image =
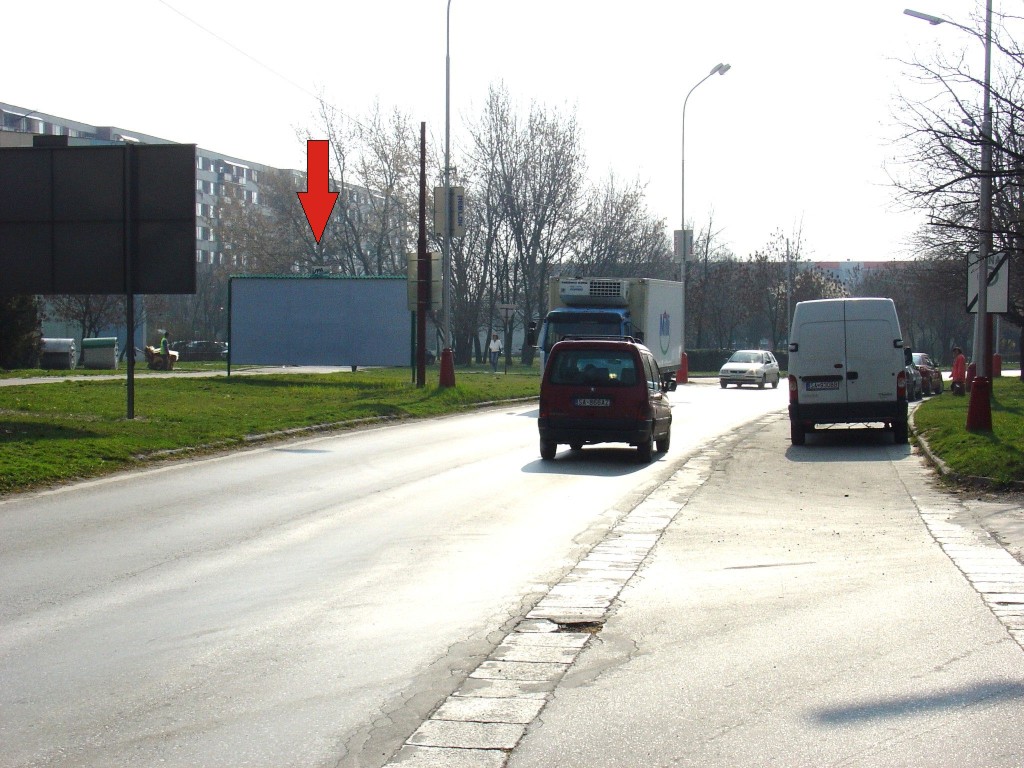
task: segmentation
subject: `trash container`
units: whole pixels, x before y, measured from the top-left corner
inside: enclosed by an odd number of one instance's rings
[[[118,369],[118,354],[117,339],[113,337],[104,337],[102,338],[88,338],[82,340],[83,354],[83,364],[85,368],[94,369]]]
[[[77,355],[76,342],[74,338],[43,338],[41,360],[40,364],[43,369],[74,369],[77,364]]]

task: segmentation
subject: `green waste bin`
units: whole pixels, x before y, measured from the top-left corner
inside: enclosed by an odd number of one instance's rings
[[[90,369],[118,369],[118,352],[117,339],[114,337],[84,338],[82,342],[83,354],[83,367]]]

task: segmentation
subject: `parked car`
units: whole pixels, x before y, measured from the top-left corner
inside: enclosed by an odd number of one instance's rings
[[[928,354],[919,352],[912,352],[913,364],[916,366],[922,378],[922,391],[924,395],[941,394],[944,388],[942,374],[938,367],[934,363]]]
[[[807,434],[815,431],[820,424],[881,423],[892,433],[895,444],[908,443],[908,412],[903,341],[895,305],[891,298],[873,298],[827,299],[798,302],[794,311],[789,349],[789,409],[792,445],[804,445]]]
[[[907,401],[915,401],[923,398],[923,380],[919,371],[913,362],[912,349],[905,347],[904,350],[906,366],[905,365]]]
[[[179,341],[172,343],[170,348],[179,353],[180,361],[218,361],[227,359],[228,344],[224,342],[212,341],[192,340],[190,341]]]
[[[560,341],[553,346],[546,362],[540,389],[538,425],[542,460],[554,460],[558,444],[567,444],[576,452],[585,445],[612,442],[627,443],[636,447],[639,460],[645,463],[651,461],[656,444],[658,452],[667,452],[670,444],[672,414],[666,391],[675,389],[675,380],[665,381],[652,353],[646,346],[629,339],[588,338],[576,337]]]
[[[760,388],[764,388],[768,382],[774,388],[778,388],[780,377],[780,370],[777,360],[771,352],[760,350],[738,350],[732,354],[720,371],[720,385],[724,390],[730,383],[740,387],[744,384],[755,384]]]

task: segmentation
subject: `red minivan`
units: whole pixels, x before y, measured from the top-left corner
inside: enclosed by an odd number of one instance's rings
[[[662,383],[662,376],[654,357],[648,348],[629,337],[610,337],[590,338],[579,337],[566,339],[555,344],[547,358],[541,385],[538,423],[541,457],[545,460],[554,460],[558,444],[567,444],[575,451],[588,444],[619,442],[636,446],[639,460],[645,463],[651,461],[655,445],[660,453],[669,450],[672,417],[671,406],[664,392],[675,389],[675,380]]]

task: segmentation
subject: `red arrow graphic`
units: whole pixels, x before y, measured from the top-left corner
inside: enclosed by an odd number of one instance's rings
[[[329,191],[328,185],[329,175],[329,144],[327,140],[307,140],[307,192],[296,192],[316,240],[320,242],[339,193]]]

